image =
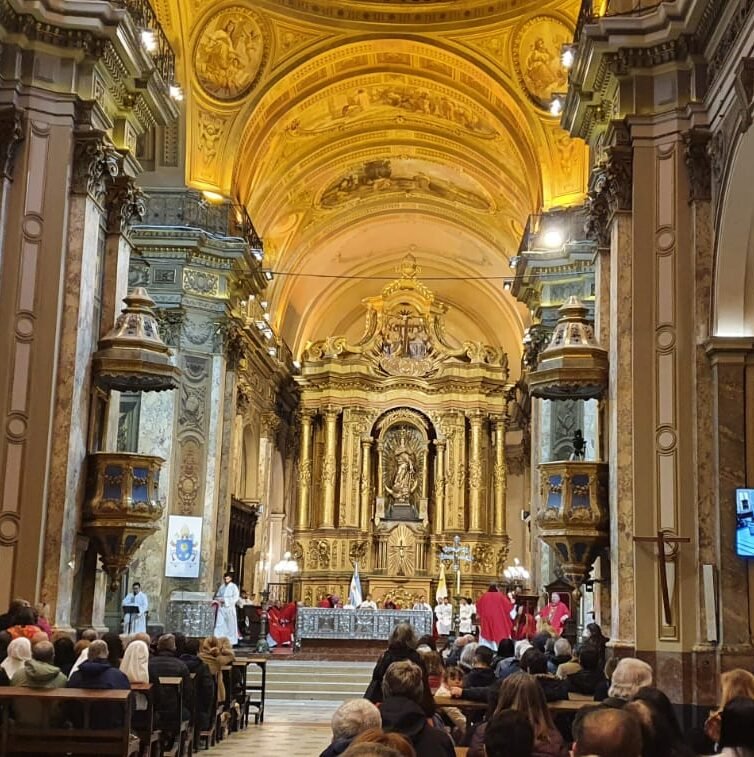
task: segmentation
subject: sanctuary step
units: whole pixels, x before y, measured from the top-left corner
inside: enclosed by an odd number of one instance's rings
[[[267,667],[267,700],[301,700],[340,701],[362,697],[370,681],[374,663],[358,662],[296,660],[296,656],[282,659],[270,658]],[[248,676],[248,685],[256,686],[261,684],[261,673],[251,665]]]

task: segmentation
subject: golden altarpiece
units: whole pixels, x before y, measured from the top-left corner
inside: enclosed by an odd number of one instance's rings
[[[306,345],[298,381],[301,392],[301,427],[296,520],[293,551],[301,566],[297,594],[310,606],[329,593],[347,597],[354,561],[358,561],[362,582],[379,602],[391,596],[403,607],[421,595],[430,598],[439,575],[439,549],[458,534],[471,549],[473,560],[463,578],[462,593],[476,593],[503,571],[509,541],[506,529],[506,393],[509,389],[507,357],[502,349],[471,342],[456,342],[443,331],[448,308],[417,278],[419,271],[411,254],[401,263],[398,279],[386,285],[381,295],[365,300],[367,326],[359,342],[350,345],[345,337],[332,337]]]

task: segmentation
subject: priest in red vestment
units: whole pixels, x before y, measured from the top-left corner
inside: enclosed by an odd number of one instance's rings
[[[499,591],[496,584],[491,584],[488,590],[476,601],[476,612],[480,625],[479,643],[496,651],[501,640],[511,638],[512,626],[511,613],[513,609],[513,605],[505,593]]]
[[[274,643],[272,646],[282,645],[291,645],[293,633],[295,626],[296,608],[296,604],[292,602],[285,605],[281,605],[280,601],[275,601],[272,607],[269,608],[267,612],[269,628],[268,626],[268,633]]]
[[[562,634],[564,621],[570,616],[570,610],[566,604],[562,602],[558,593],[553,593],[549,604],[543,608],[539,616],[541,620],[551,626],[554,632],[558,636]]]

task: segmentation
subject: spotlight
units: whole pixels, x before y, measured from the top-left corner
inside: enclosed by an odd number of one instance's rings
[[[274,276],[273,272],[270,270],[265,270],[264,269],[263,274],[266,280],[271,282],[273,280]]]
[[[549,111],[552,116],[557,116],[561,115],[563,108],[563,98],[560,96],[555,96],[552,100],[549,107]]]
[[[157,43],[157,38],[154,30],[148,29],[141,29],[140,35],[142,43],[146,50],[150,53],[156,52],[158,46]]]
[[[258,248],[254,248],[253,250],[252,248],[252,254],[255,259],[259,262],[263,261],[263,250]]]
[[[517,256],[512,256],[509,260],[509,267],[514,270],[516,269],[519,261],[519,257]]]
[[[508,281],[505,281],[503,285],[504,291],[511,291],[512,287],[512,282],[507,280]]]
[[[169,88],[169,93],[171,98],[178,102],[182,101],[184,98],[183,90],[180,86],[175,84],[171,84]]]
[[[563,67],[567,70],[571,70],[575,61],[575,52],[572,46],[563,46],[561,54],[561,62]]]
[[[543,242],[546,247],[553,249],[561,247],[564,241],[562,232],[558,229],[548,229],[543,236]]]
[[[297,360],[294,360],[292,364],[295,370],[301,370],[301,362]]]

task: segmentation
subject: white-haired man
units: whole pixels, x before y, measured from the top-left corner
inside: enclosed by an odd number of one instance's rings
[[[355,699],[347,701],[339,707],[333,715],[331,722],[332,734],[332,742],[322,753],[319,757],[335,757],[344,753],[355,737],[365,730],[382,727],[380,710],[371,701],[364,699]]]

